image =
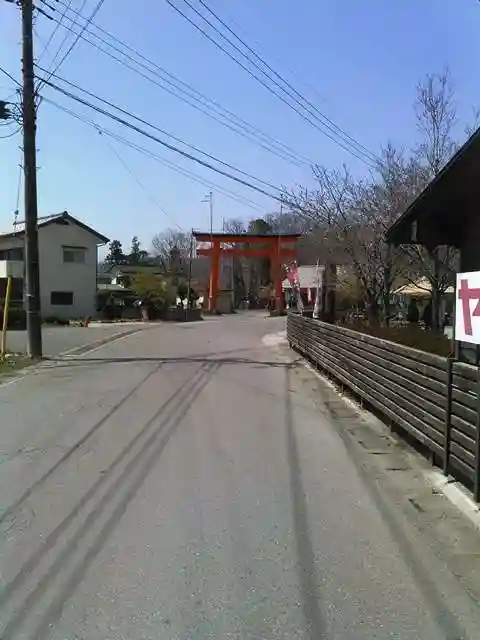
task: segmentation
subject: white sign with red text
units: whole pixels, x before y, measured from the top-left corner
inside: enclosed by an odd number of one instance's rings
[[[455,313],[455,340],[475,344],[480,344],[480,271],[475,272],[459,273],[457,277]]]

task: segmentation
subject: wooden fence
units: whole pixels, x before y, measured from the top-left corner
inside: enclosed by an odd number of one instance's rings
[[[385,340],[336,325],[332,325],[290,312],[287,321],[287,335],[290,345],[321,369],[325,371],[430,450],[441,464],[446,474],[451,474],[466,484],[473,486],[475,499],[480,502],[480,435],[479,370],[474,367]]]

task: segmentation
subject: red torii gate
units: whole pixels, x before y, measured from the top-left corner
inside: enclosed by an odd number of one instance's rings
[[[198,255],[210,256],[211,263],[210,272],[209,301],[209,310],[215,312],[218,292],[220,257],[221,253],[249,257],[269,257],[271,264],[271,274],[279,310],[283,310],[283,299],[281,270],[282,264],[286,258],[293,259],[296,255],[296,249],[291,246],[297,242],[301,234],[297,233],[276,234],[224,233],[194,232],[193,236],[197,242],[210,244],[209,248],[201,248],[196,251]],[[254,244],[267,245],[262,247],[244,246]],[[234,246],[222,247],[222,244],[232,245],[241,244],[241,247]],[[289,243],[290,247],[282,246]]]

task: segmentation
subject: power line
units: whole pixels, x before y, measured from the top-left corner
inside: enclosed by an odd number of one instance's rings
[[[131,123],[93,104],[78,96],[67,91],[47,80],[42,80],[49,86],[66,96],[79,103],[84,105],[101,114],[154,141],[173,152],[178,154],[213,171],[266,196],[281,202],[281,197],[268,192],[261,188],[241,178],[212,165],[204,161],[153,135]],[[279,192],[281,190],[276,188]]]
[[[108,47],[119,53],[125,58],[149,72],[171,86],[173,90],[165,86],[113,54],[82,34],[82,39],[98,50],[158,87],[238,134],[248,139],[269,152],[297,166],[312,166],[314,162],[246,121],[211,98],[206,96],[133,48],[97,25],[92,23],[97,30],[105,34],[114,41],[119,43],[123,48],[133,52],[141,60],[145,60],[153,69],[130,55],[87,28],[87,33]],[[71,26],[62,24],[63,28],[77,34],[72,28],[74,20],[68,16]],[[220,120],[214,115],[217,114],[227,122]],[[179,95],[178,91],[185,95]],[[75,14],[79,13],[71,10]],[[63,4],[60,0],[56,1]]]
[[[107,136],[153,160],[194,181],[205,186],[213,188],[227,197],[253,209],[262,213],[265,210],[259,205],[245,196],[242,196],[200,176],[200,175],[186,169],[156,154],[147,148],[132,142],[99,125],[94,121],[87,118],[48,98],[41,98],[47,103],[90,126],[103,135]]]
[[[59,19],[55,21],[56,25],[52,31],[47,41],[44,45],[42,50],[38,57],[37,61],[39,62],[43,56],[46,52],[50,44],[55,36],[65,17],[67,10],[71,5],[73,0],[68,0],[68,5],[65,6],[63,11]],[[48,5],[50,9],[55,10]]]
[[[210,21],[187,0],[182,1],[193,11],[223,39],[285,94],[291,99],[301,108],[320,123],[320,127],[316,124],[307,119],[307,121],[340,146],[345,149],[343,142],[348,145],[347,151],[358,157],[359,152],[362,156],[362,161],[369,163],[376,160],[375,156],[363,145],[353,138],[310,103],[295,89],[275,71],[242,40],[214,12],[207,7],[205,2],[200,3],[226,28],[249,50],[254,54],[267,69],[275,75],[287,86],[289,90],[286,89],[247,54],[226,36]],[[340,143],[332,137],[325,131],[321,127],[325,127],[330,130],[333,135],[340,137],[343,143]],[[298,113],[294,106],[285,101],[283,97],[274,92],[279,97]],[[308,105],[307,107],[295,96],[297,95]],[[224,53],[230,56],[228,52],[218,45]],[[239,62],[233,55],[232,57],[238,64]],[[305,119],[302,113],[298,114]],[[317,113],[313,112],[311,106]],[[270,92],[271,87],[267,87]],[[166,1],[171,4],[170,0]]]
[[[106,143],[107,145],[130,176],[147,196],[167,218],[173,222],[173,223],[179,230],[184,231],[184,230],[177,222],[163,207],[153,195],[149,192],[145,186],[132,171],[123,158],[111,144],[107,140]],[[104,135],[100,128],[99,135]]]
[[[368,148],[351,136],[323,113],[310,101],[304,96],[288,81],[276,71],[250,46],[239,36],[235,32],[225,21],[221,19],[217,13],[212,10],[204,0],[197,0],[223,27],[251,53],[272,73],[292,91],[296,95],[319,115],[319,117],[325,120],[336,130],[356,146],[374,159],[375,157]]]
[[[0,139],[6,139],[11,138],[18,134],[21,130],[21,126],[14,131],[8,134],[4,135],[0,135]]]
[[[7,70],[0,66],[0,71],[7,77],[20,87],[22,86],[20,82],[11,74],[7,71]]]
[[[188,6],[222,38],[227,42],[245,58],[249,62],[262,73],[282,91],[291,98],[310,115],[320,122],[322,126],[327,127],[333,134],[343,138],[346,144],[353,145],[356,150],[370,160],[376,160],[375,156],[370,151],[370,150],[347,133],[324,114],[301,94],[287,81],[278,73],[246,43],[214,12],[208,6],[205,2],[199,0],[200,4],[210,12],[221,25],[225,28],[273,74],[290,90],[288,91],[268,73],[263,69],[240,48],[228,38],[199,11],[187,0],[182,0]],[[303,104],[300,100],[307,104],[308,108]]]
[[[227,122],[220,120],[215,114],[190,100],[183,97],[176,92],[166,87],[127,63],[85,38],[90,44],[113,59],[119,62],[156,86],[164,90],[168,93],[227,128],[253,142],[258,146],[278,157],[299,167],[306,166],[311,166],[313,162],[300,161],[288,152],[287,153],[277,149],[271,144],[269,146],[261,141],[255,134],[250,133],[246,127],[237,123],[229,117],[216,110],[220,117],[225,119]],[[175,88],[185,93],[181,88]],[[145,67],[151,74],[152,71]],[[134,64],[139,64],[136,60]]]
[[[95,17],[101,8],[105,1],[106,0],[98,0],[98,1],[88,19],[87,18],[85,23],[78,34],[77,34],[72,43],[59,61],[49,74],[47,79],[50,79],[59,69],[73,50],[82,36],[84,32]],[[85,6],[86,0],[84,0],[80,12],[82,11]],[[41,89],[41,85],[38,86],[37,91]]]
[[[274,59],[276,63],[282,66],[297,80],[305,87],[315,94],[318,99],[323,102],[326,102],[326,97],[319,92],[314,85],[310,82],[296,69],[295,69],[286,62],[284,58],[276,57]],[[233,24],[237,31],[243,34],[244,38],[247,38],[255,43],[261,49],[265,46],[259,39],[254,37],[251,32],[246,32],[245,28],[233,19],[232,15],[228,14],[230,24]]]
[[[50,70],[56,70],[55,63],[60,54],[62,49],[64,45],[67,41],[69,36],[69,32],[66,32],[56,52],[51,61],[50,66]],[[80,8],[80,12],[83,10],[88,0],[82,0],[82,4]],[[37,94],[41,87],[41,86],[37,86]],[[50,5],[46,5],[52,10],[54,10]],[[76,20],[75,23],[76,25]]]
[[[262,212],[265,210],[253,201],[246,197],[231,191],[222,187],[216,183],[208,180],[191,171],[188,170],[152,152],[144,147],[140,146],[110,132],[104,131],[105,134],[133,149],[161,164],[190,179],[195,182],[214,189],[227,197],[258,212]]]
[[[170,0],[165,0],[168,5],[240,67],[261,84],[272,94],[278,98],[294,111],[306,122],[314,127],[340,147],[361,161],[373,168],[375,165],[372,159],[360,150],[354,150],[351,144],[346,141],[342,142],[333,136],[340,136],[336,131],[329,132],[322,128],[322,126],[332,130],[332,127],[324,123],[321,126],[300,111],[298,107],[288,101],[283,95],[273,88],[262,78],[255,73],[239,60],[201,27],[182,11]],[[252,65],[257,68],[272,82],[278,86],[288,96],[292,98],[291,94],[287,91],[256,63],[249,58],[238,46],[233,43],[223,34],[206,18],[194,7],[186,0],[183,1],[217,32],[224,39],[235,49],[239,51],[242,55],[247,58]],[[305,106],[300,103],[293,97],[296,103],[310,115],[313,114]],[[312,115],[318,120],[318,116]]]
[[[56,74],[53,74],[55,78],[95,99],[102,103],[139,122],[150,127],[155,130],[171,138],[177,142],[224,166],[273,189],[278,189],[275,185],[255,177],[251,174],[244,171],[206,152],[159,127],[147,121],[104,98],[99,97],[98,95],[87,90],[81,87],[77,84],[67,80]],[[50,86],[56,87],[47,81],[43,81]],[[37,67],[43,72],[46,71],[40,67]]]
[[[71,53],[81,37],[84,32],[88,26],[95,17],[101,8],[105,1],[106,0],[98,0],[98,1],[92,12],[90,16],[87,20],[85,24],[68,49],[51,73],[51,75],[57,72],[60,67]]]

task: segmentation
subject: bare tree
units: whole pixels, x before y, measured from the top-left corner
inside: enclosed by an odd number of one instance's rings
[[[429,74],[423,81],[418,83],[416,98],[414,106],[417,119],[417,128],[421,136],[421,140],[415,151],[416,156],[426,172],[428,181],[433,179],[453,155],[459,146],[454,134],[458,122],[454,89],[450,73],[448,69],[438,74]]]
[[[439,74],[431,74],[418,84],[415,106],[418,130],[422,139],[414,151],[414,156],[420,169],[419,175],[424,179],[424,186],[440,172],[459,147],[455,132],[458,122],[454,89],[448,69]],[[458,262],[458,252],[452,247],[425,247],[414,245],[406,249],[410,262],[410,270],[424,278],[428,281],[432,297],[432,324],[434,329],[438,329],[440,324],[440,304],[441,298],[452,281]]]
[[[246,294],[246,288],[244,274],[246,271],[246,261],[244,257],[240,256],[235,256],[232,261],[234,298],[236,302],[244,298]],[[223,227],[225,232],[239,235],[246,232],[246,224],[242,219],[236,218],[225,220]]]
[[[246,226],[245,222],[241,219],[237,218],[233,218],[231,219],[225,220],[223,227],[226,233],[239,234],[246,232]]]
[[[174,229],[167,229],[160,233],[156,234],[152,240],[152,252],[162,266],[166,269],[169,268],[172,251],[178,249],[182,259],[188,259],[190,251],[191,241],[190,235],[182,231]]]
[[[458,265],[458,254],[452,247],[388,247],[383,239],[386,231],[445,165],[459,146],[456,133],[458,123],[453,86],[448,70],[440,74],[428,75],[417,87],[416,99],[414,104],[420,141],[411,153],[407,154],[390,144],[383,150],[377,166],[367,180],[355,180],[346,167],[335,171],[318,166],[314,168],[315,188],[308,189],[301,186],[284,192],[283,197],[289,218],[303,230],[322,261],[348,265],[360,285],[372,319],[377,319],[382,301],[385,319],[389,316],[390,295],[395,279],[400,275],[414,282],[426,277],[433,299],[433,327],[439,327],[439,300],[451,282]]]
[[[315,167],[314,172],[317,188],[313,190],[301,188],[283,195],[290,211],[305,221],[309,239],[316,247],[317,255],[323,261],[342,265],[348,269],[355,288],[361,291],[363,299],[367,306],[371,321],[376,322],[379,318],[382,305],[384,310],[384,317],[388,322],[391,288],[404,258],[404,252],[387,246],[384,239],[386,231],[406,207],[419,190],[419,168],[415,159],[407,159],[404,153],[387,144],[379,161],[377,171],[367,180],[355,180],[346,167],[339,171],[330,171],[322,167]]]
[[[318,187],[312,190],[301,188],[283,196],[290,210],[305,220],[309,229],[317,235],[324,262],[343,262],[349,269],[353,278],[361,284],[371,319],[376,320],[379,314],[379,302],[382,291],[382,272],[380,268],[382,237],[378,221],[372,213],[373,190],[370,184],[355,181],[346,167],[336,171],[331,171],[323,167],[316,166],[313,173]]]

